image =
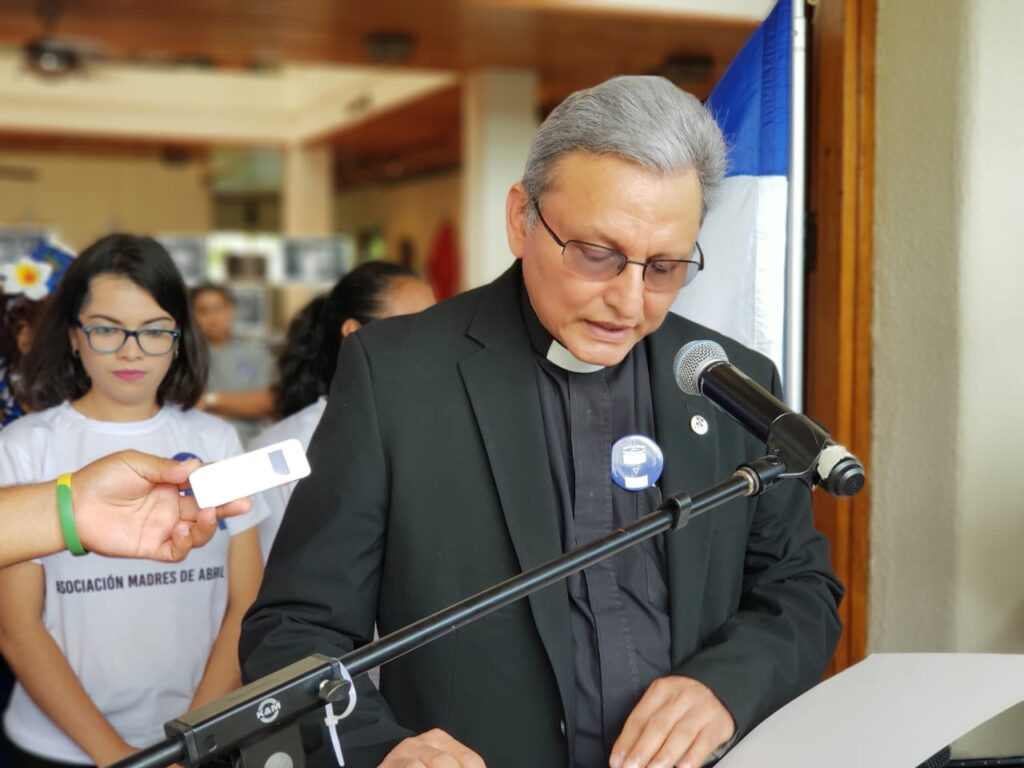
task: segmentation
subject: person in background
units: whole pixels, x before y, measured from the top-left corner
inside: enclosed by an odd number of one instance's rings
[[[21,417],[26,410],[19,396],[19,365],[31,347],[35,325],[48,303],[48,297],[37,301],[18,296],[4,296],[0,300],[0,428],[4,427]]]
[[[190,291],[192,311],[197,326],[208,344],[209,358],[209,371],[205,391],[198,405],[201,409],[229,420],[236,428],[243,443],[247,442],[263,428],[273,411],[273,398],[270,388],[273,378],[274,360],[266,345],[254,340],[241,339],[234,335],[235,301],[227,287],[205,282]]]
[[[207,543],[217,531],[219,520],[249,512],[252,502],[246,497],[215,508],[199,509],[191,493],[182,493],[190,475],[202,465],[196,458],[178,461],[133,451],[122,451],[96,460],[73,473],[69,506],[70,525],[62,521],[54,482],[45,482],[0,489],[0,568],[63,551],[76,542],[88,552],[114,557],[139,558],[170,562],[179,562],[193,549]]]
[[[11,765],[70,764],[109,764],[163,738],[163,723],[234,689],[239,683],[237,648],[240,620],[257,589],[263,568],[257,531],[261,506],[253,514],[224,520],[224,530],[179,563],[153,563],[83,554],[82,547],[0,570],[0,647],[19,680],[3,717]],[[236,431],[222,420],[193,409],[206,379],[206,350],[191,320],[186,287],[165,249],[150,238],[115,233],[97,241],[73,260],[42,320],[24,367],[26,397],[35,411],[0,432],[0,485],[27,484],[67,475],[110,453],[130,449],[170,457],[216,461],[242,452]]]
[[[431,288],[409,268],[387,262],[366,262],[346,274],[326,296],[316,298],[294,317],[278,362],[278,378],[274,391],[277,415],[282,419],[250,442],[248,449],[264,447],[289,438],[297,438],[306,449],[326,405],[326,396],[335,373],[339,350],[343,339],[372,321],[421,311],[435,303]],[[271,512],[258,528],[265,559],[268,555],[295,484],[270,489],[263,495]]]

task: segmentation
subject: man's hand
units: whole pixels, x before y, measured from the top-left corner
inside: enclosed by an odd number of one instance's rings
[[[202,464],[196,459],[181,462],[127,450],[98,460],[75,472],[72,478],[72,499],[76,524],[83,546],[90,551],[109,556],[149,558],[164,561],[181,561],[192,548],[205,544],[216,533],[218,518],[242,514],[251,508],[249,499],[238,500],[217,508],[199,509],[192,495],[180,496],[179,491],[188,487],[188,476]]]
[[[417,736],[408,738],[399,743],[385,758],[378,768],[485,768],[484,762],[478,755],[444,731],[439,729],[433,729]]]
[[[668,768],[673,765],[682,768],[699,768],[712,752],[731,738],[735,732],[735,724],[730,713],[709,688],[694,679],[681,676],[670,676],[654,680],[632,711],[612,749],[610,761],[611,768]]]

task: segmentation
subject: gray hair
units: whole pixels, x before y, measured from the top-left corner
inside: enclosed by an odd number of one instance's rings
[[[661,76],[620,76],[588,89],[574,92],[553,110],[539,128],[531,144],[522,181],[530,200],[536,203],[551,186],[554,167],[563,156],[578,151],[601,155],[615,155],[653,171],[665,174],[695,170],[702,189],[703,216],[710,208],[725,173],[726,149],[722,133],[710,112],[698,99]],[[531,204],[526,210],[526,227],[532,229],[537,219]]]

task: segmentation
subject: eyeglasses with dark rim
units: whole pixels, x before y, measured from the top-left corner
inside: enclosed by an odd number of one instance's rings
[[[120,350],[130,337],[134,337],[139,347],[144,354],[151,356],[160,356],[171,352],[181,335],[181,331],[169,329],[143,329],[131,330],[115,326],[101,325],[86,325],[76,320],[75,325],[83,331],[92,350],[100,354],[113,354]]]
[[[534,205],[542,225],[555,243],[562,249],[563,263],[573,272],[583,278],[598,282],[605,282],[617,276],[630,264],[641,266],[643,270],[643,278],[646,289],[657,292],[668,292],[675,291],[689,284],[704,267],[704,256],[699,243],[695,243],[692,259],[667,259],[657,258],[644,261],[629,260],[622,252],[608,247],[577,240],[562,241],[554,232],[543,217],[538,201],[534,200]]]

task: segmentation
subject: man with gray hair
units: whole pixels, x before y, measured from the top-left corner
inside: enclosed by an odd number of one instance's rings
[[[248,680],[315,652],[339,656],[403,626],[651,513],[670,492],[695,492],[730,476],[736,466],[763,453],[765,447],[701,399],[680,394],[672,372],[672,356],[687,341],[709,338],[721,343],[735,365],[778,394],[778,376],[766,358],[668,311],[677,295],[706,265],[696,236],[724,171],[725,146],[714,120],[697,100],[661,78],[621,77],[572,95],[549,115],[533,140],[524,176],[508,193],[505,218],[514,265],[497,280],[414,316],[383,321],[351,335],[344,345],[325,414],[309,448],[313,474],[296,488],[268,564],[263,588],[244,624],[240,651]],[[830,569],[827,546],[812,524],[808,490],[785,482],[757,499],[736,501],[490,615],[383,667],[378,691],[361,679],[357,709],[341,728],[347,766],[495,768],[697,766],[821,678],[838,638],[841,588]],[[664,474],[656,486],[627,490],[611,483],[611,445],[631,434],[655,438],[664,454]]]

